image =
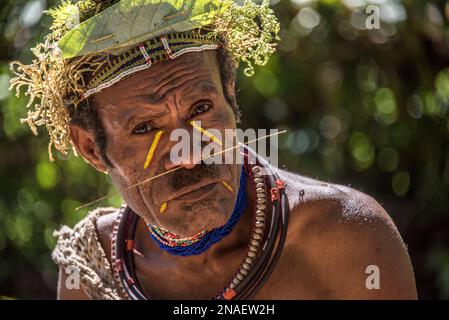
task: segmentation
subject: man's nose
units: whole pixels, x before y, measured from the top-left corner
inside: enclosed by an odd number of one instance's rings
[[[168,148],[167,153],[163,161],[164,167],[166,171],[173,169],[177,167],[188,169],[193,169],[196,165],[200,163],[201,159],[201,141],[195,143],[199,144],[194,147],[193,134],[191,126],[184,124],[176,129],[179,129],[172,136],[171,131],[167,143]],[[172,137],[175,141],[171,141]]]

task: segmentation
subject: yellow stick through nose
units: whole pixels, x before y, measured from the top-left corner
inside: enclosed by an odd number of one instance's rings
[[[161,205],[160,209],[160,213],[162,213],[166,210],[167,206],[167,202],[165,202]]]
[[[197,124],[192,120],[190,123],[192,126],[194,128],[203,134],[207,136],[213,141],[219,144],[220,145],[222,145],[222,142],[215,136],[209,132],[205,129],[204,129],[200,126]]]
[[[224,181],[222,181],[222,184],[228,189],[229,189],[232,193],[233,189],[229,184]]]
[[[163,133],[162,130],[160,130],[156,132],[155,136],[151,145],[144,164],[144,169],[146,169],[149,165],[155,152],[157,145],[158,144],[162,134]]]

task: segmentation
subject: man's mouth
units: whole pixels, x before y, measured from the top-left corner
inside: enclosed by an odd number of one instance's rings
[[[198,184],[183,188],[183,189],[179,190],[171,200],[199,200],[209,194],[218,184],[218,182],[208,182],[210,183],[202,184]]]

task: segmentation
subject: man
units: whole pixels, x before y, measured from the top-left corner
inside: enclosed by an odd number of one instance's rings
[[[395,226],[382,207],[371,197],[348,187],[325,183],[273,168],[259,159],[256,164],[248,164],[248,149],[242,147],[245,163],[206,164],[206,159],[195,153],[185,161],[173,161],[171,133],[178,129],[205,134],[216,144],[223,143],[213,132],[223,133],[227,129],[235,129],[239,116],[235,95],[235,61],[248,62],[245,74],[252,75],[252,63],[263,65],[273,50],[279,27],[265,1],[260,7],[248,1],[241,7],[226,1],[92,1],[66,3],[51,13],[54,18],[53,31],[43,46],[45,54],[32,66],[18,65],[13,85],[27,84],[30,93],[41,100],[26,120],[32,126],[45,124],[50,134],[50,146],[64,152],[70,144],[95,169],[108,174],[125,201],[123,208],[100,208],[93,211],[72,229],[65,227],[57,232],[58,242],[52,257],[59,267],[58,299],[416,299],[416,291],[412,267],[406,248]],[[77,13],[81,23],[66,23],[73,18],[73,12]],[[74,274],[80,278],[81,286],[76,286]],[[37,72],[44,72],[45,76],[33,77]]]

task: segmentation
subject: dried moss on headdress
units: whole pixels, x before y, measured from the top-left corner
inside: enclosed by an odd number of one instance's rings
[[[65,33],[91,17],[120,1],[117,0],[83,0],[76,2],[65,0],[58,6],[46,12],[54,19],[50,28],[52,32],[40,43],[31,50],[36,58],[29,65],[16,61],[10,65],[13,76],[10,89],[16,89],[16,96],[20,95],[21,87],[26,88],[24,94],[29,97],[27,117],[20,122],[27,122],[33,133],[37,134],[37,126],[45,126],[49,134],[49,157],[53,162],[53,147],[64,154],[71,148],[75,151],[69,132],[69,125],[70,119],[67,106],[72,105],[76,107],[80,98],[86,90],[85,75],[94,73],[102,66],[97,58],[100,53],[69,59],[63,59],[61,52],[57,47],[57,43]],[[231,0],[223,0],[231,6],[224,12],[216,15],[212,24],[204,28],[211,37],[219,36],[223,39],[227,49],[237,62],[242,62],[246,64],[245,75],[250,76],[254,73],[254,65],[264,65],[275,50],[275,43],[278,38],[279,24],[272,11],[268,6],[268,0],[264,0],[260,6],[249,0],[246,0],[242,6],[237,5]]]
[[[254,75],[254,68],[253,64],[263,66],[268,62],[269,58],[276,50],[276,40],[280,40],[278,34],[280,30],[280,25],[272,11],[269,7],[269,0],[264,0],[260,6],[249,0],[245,0],[243,6],[232,6],[221,15],[217,16],[212,28],[211,35],[219,35],[226,40],[227,49],[237,61],[245,63],[247,66],[244,70],[245,75],[250,76]]]
[[[15,61],[10,64],[10,69],[13,75],[10,88],[16,90],[16,96],[20,95],[21,87],[25,88],[24,96],[29,96],[29,100],[26,106],[28,110],[27,117],[19,121],[28,123],[34,135],[38,135],[37,126],[45,126],[50,138],[48,149],[50,161],[54,161],[52,147],[66,155],[67,150],[73,146],[69,132],[69,123],[70,119],[66,105],[75,102],[70,100],[84,92],[84,81],[83,72],[93,72],[102,65],[93,61],[93,56],[85,57],[71,61],[66,61],[62,59],[60,50],[56,47],[53,39],[54,33],[45,38],[44,43],[40,43],[31,50],[36,58],[28,65]],[[72,148],[75,154],[76,150]]]

